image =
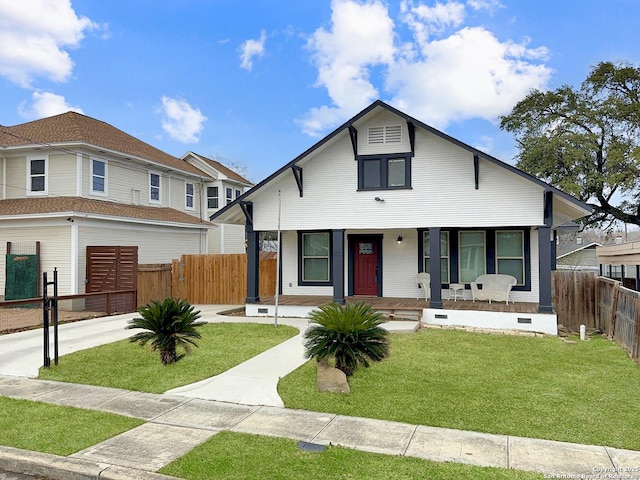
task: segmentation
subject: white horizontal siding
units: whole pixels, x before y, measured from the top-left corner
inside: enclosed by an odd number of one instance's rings
[[[348,292],[348,280],[349,276],[348,257],[348,236],[352,234],[365,235],[363,234],[382,235],[382,266],[383,296],[395,298],[424,298],[424,292],[418,286],[415,279],[419,267],[418,248],[419,239],[416,230],[376,230],[346,230],[345,235],[345,276],[344,280],[346,296]],[[282,282],[284,295],[333,295],[333,286],[298,286],[298,255],[297,232],[286,231],[282,233]],[[511,295],[511,301],[531,302],[537,303],[539,298],[539,263],[537,230],[531,231],[531,291],[513,291]],[[398,236],[402,236],[402,241],[399,245],[397,240]],[[443,298],[447,299],[447,291],[443,291]],[[470,295],[468,291],[465,298],[470,299]]]
[[[241,254],[245,253],[245,230],[244,226],[236,225],[225,225],[223,229],[224,243],[224,253],[229,254]]]
[[[281,190],[281,225],[284,230],[341,228],[348,229],[366,229],[377,228],[381,225],[391,229],[430,227],[486,227],[539,225],[543,223],[543,191],[541,187],[511,172],[488,161],[480,159],[479,189],[475,190],[473,154],[445,140],[419,129],[416,133],[416,154],[412,161],[412,189],[395,190],[357,191],[357,167],[348,133],[344,132],[332,143],[316,155],[300,162],[303,172],[303,197],[300,196],[293,174],[289,170],[267,187],[257,191],[254,198],[254,227],[258,230],[276,230],[278,211],[277,191]],[[376,196],[385,201],[375,201]]]
[[[58,271],[59,295],[70,294],[71,270],[71,230],[70,225],[60,219],[51,221],[47,220],[35,222],[3,222],[3,226],[0,232],[0,243],[6,251],[7,242],[18,244],[23,243],[35,246],[35,241],[40,241],[41,254],[40,263],[42,273],[47,272],[49,282],[53,277],[53,271],[56,267]],[[0,255],[0,293],[4,296],[6,285],[6,255]]]
[[[6,198],[9,199],[22,198],[26,197],[26,187],[27,183],[26,178],[26,156],[20,156],[18,157],[10,157],[6,158]]]
[[[72,196],[76,195],[76,182],[77,160],[75,154],[53,154],[49,155],[48,170],[48,192],[49,196]]]

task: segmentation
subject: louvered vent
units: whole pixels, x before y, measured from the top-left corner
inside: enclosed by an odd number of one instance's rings
[[[385,143],[401,143],[402,139],[402,131],[400,125],[395,125],[391,126],[385,126]]]
[[[370,127],[368,130],[368,144],[384,144],[384,127]]]
[[[374,144],[401,143],[402,139],[402,129],[400,125],[388,125],[390,126],[370,127],[368,130],[368,144]]]

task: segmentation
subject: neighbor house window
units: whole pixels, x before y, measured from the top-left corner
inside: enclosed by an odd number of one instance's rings
[[[156,203],[160,203],[161,199],[161,177],[159,173],[151,172],[149,174],[149,198],[150,202]]]
[[[411,153],[407,154],[371,155],[358,156],[358,190],[375,190],[386,189],[407,188],[411,188]]]
[[[194,184],[186,181],[185,186],[185,205],[186,209],[194,209]]]
[[[524,285],[525,281],[525,266],[524,243],[524,232],[516,230],[509,230],[505,231],[496,231],[496,273],[511,275],[516,278],[518,285]]]
[[[450,283],[449,270],[449,232],[441,231],[440,234],[440,251],[441,279],[441,283]],[[430,273],[430,262],[429,239],[429,232],[425,231],[423,234],[423,271],[429,273]]]
[[[219,196],[219,187],[207,187],[207,208],[210,209],[217,209],[219,206],[218,198]]]
[[[95,194],[106,195],[107,193],[107,184],[106,180],[107,176],[107,169],[106,162],[101,160],[91,159],[91,193]]]
[[[328,284],[330,281],[330,236],[329,232],[315,232],[311,233],[300,233],[300,245],[301,283],[320,284]]]
[[[231,188],[226,188],[226,204],[228,204],[232,202],[233,200],[233,189]]]
[[[27,164],[28,172],[27,179],[28,177],[27,192],[35,194],[43,194],[47,193],[47,171],[48,163],[46,158],[39,158],[37,159],[29,159]]]
[[[486,273],[486,252],[485,231],[461,231],[459,234],[459,279],[460,283],[467,283],[474,282],[478,276]]]
[[[241,196],[241,190],[237,189],[235,191],[235,197],[236,199]]]

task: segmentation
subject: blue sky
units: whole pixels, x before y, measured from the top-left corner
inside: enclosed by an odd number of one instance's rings
[[[107,122],[177,157],[190,150],[246,167],[246,175],[256,183],[276,170],[378,98],[413,116],[509,163],[515,153],[512,136],[499,130],[498,117],[507,113],[531,89],[554,89],[566,83],[578,88],[592,66],[601,61],[621,61],[640,65],[640,0],[461,0],[457,1],[409,0],[288,0],[0,0],[0,125],[13,125],[74,109]]]

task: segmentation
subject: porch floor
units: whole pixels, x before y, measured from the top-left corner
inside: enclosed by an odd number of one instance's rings
[[[487,312],[527,313],[531,314],[538,313],[538,304],[525,302],[510,302],[508,306],[503,302],[494,302],[490,304],[486,301],[479,301],[473,302],[469,300],[443,300],[443,310],[471,310]],[[371,305],[377,310],[413,310],[431,307],[429,302],[423,299],[382,297],[348,296],[345,301],[350,302],[363,301]],[[278,300],[279,305],[306,306],[319,306],[333,302],[331,296],[281,295]],[[275,305],[275,297],[262,297],[260,303],[266,305]]]

